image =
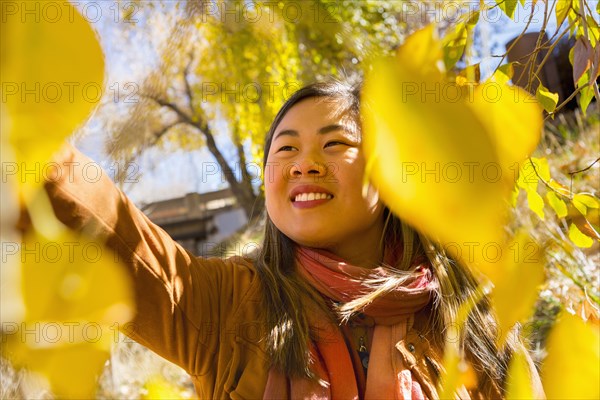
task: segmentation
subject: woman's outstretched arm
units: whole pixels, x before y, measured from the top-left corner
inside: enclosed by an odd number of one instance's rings
[[[220,342],[219,333],[228,316],[234,311],[255,278],[250,263],[238,258],[234,260],[204,259],[193,256],[176,243],[168,234],[149,220],[114,184],[105,172],[98,178],[97,173],[99,166],[68,144],[56,160],[60,167],[56,179],[49,180],[45,185],[56,215],[64,224],[106,245],[115,252],[115,258],[125,265],[133,282],[136,306],[135,316],[131,324],[123,329],[124,333],[193,374],[201,374],[208,369]]]

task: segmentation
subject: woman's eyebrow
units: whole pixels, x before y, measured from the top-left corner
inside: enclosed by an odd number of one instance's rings
[[[319,129],[317,133],[320,135],[326,134],[335,131],[340,130],[344,131],[348,133],[352,133],[351,130],[347,126],[339,124],[332,124],[323,127]],[[276,134],[273,140],[277,139],[281,136],[287,136],[298,137],[299,135],[298,131],[291,129],[287,129],[281,131]]]

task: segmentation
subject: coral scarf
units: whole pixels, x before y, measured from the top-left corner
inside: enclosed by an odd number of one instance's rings
[[[425,399],[417,380],[412,379],[411,372],[405,367],[395,346],[397,342],[404,338],[415,314],[429,303],[434,285],[430,269],[425,264],[415,268],[416,274],[406,284],[378,297],[364,309],[363,313],[374,319],[375,324],[364,399]],[[274,368],[270,369],[264,399],[358,399],[364,396],[360,393],[352,358],[340,327],[327,321],[329,318],[317,312],[309,312],[309,321],[312,328],[317,330],[318,334],[310,349],[317,376],[328,384],[324,385],[305,379],[290,379]],[[388,274],[384,268],[370,269],[353,266],[329,253],[298,246],[296,254],[299,271],[311,285],[323,295],[337,302],[349,302],[372,291],[365,283],[365,279],[383,277]]]

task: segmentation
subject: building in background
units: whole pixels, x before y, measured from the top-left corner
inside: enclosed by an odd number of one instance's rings
[[[547,59],[539,72],[538,76],[544,86],[552,92],[559,95],[559,104],[569,97],[575,89],[573,81],[573,69],[569,60],[569,51],[573,44],[569,38],[563,38],[554,46],[548,42],[548,37],[544,33],[541,43],[547,48],[534,54],[540,32],[530,32],[509,41],[506,45],[508,52],[508,61],[514,63],[513,83],[526,89],[530,78],[530,74],[536,72],[542,61]],[[577,101],[573,98],[562,111],[571,110],[577,108]],[[533,85],[528,89],[534,96],[540,82],[534,79]],[[548,55],[548,49],[552,47],[552,53]],[[533,64],[535,71],[530,71]],[[531,57],[535,57],[532,63]]]
[[[141,208],[143,212],[155,223],[165,230],[169,235],[186,249],[196,255],[202,254],[240,229],[247,223],[247,219],[242,209],[237,206],[234,196],[230,189],[226,189],[207,193],[189,193],[182,197],[151,203]]]

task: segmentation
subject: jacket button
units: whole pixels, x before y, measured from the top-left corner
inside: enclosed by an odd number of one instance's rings
[[[415,351],[415,346],[411,343],[410,342],[407,346],[408,350],[412,353],[416,352]]]

